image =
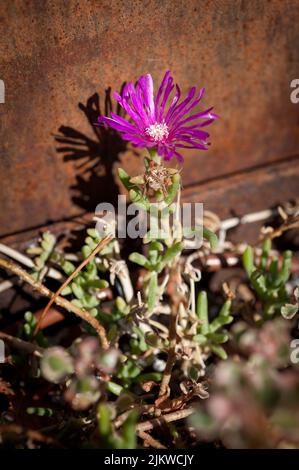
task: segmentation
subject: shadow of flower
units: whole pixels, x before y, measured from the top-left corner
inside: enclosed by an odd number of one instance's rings
[[[98,203],[102,201],[109,202],[113,204],[117,204],[117,197],[119,192],[118,187],[114,179],[113,170],[114,164],[120,160],[120,154],[126,150],[127,144],[119,135],[116,131],[97,125],[98,117],[102,115],[100,107],[100,99],[98,93],[94,93],[87,101],[86,104],[79,103],[79,109],[83,112],[91,127],[95,138],[91,138],[78,130],[67,126],[61,126],[59,129],[59,134],[55,135],[55,140],[60,146],[56,149],[58,153],[62,153],[65,162],[74,161],[78,163],[76,166],[76,182],[71,188],[73,193],[72,197],[73,203],[87,211],[93,211]],[[110,115],[112,110],[111,93],[111,87],[105,91],[104,110],[104,115]],[[122,111],[118,104],[115,112],[120,115]]]

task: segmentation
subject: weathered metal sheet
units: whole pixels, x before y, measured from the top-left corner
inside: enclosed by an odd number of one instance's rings
[[[87,210],[92,211],[98,201],[113,200],[117,191],[113,176],[120,164],[132,173],[140,171],[141,160],[119,140],[98,134],[92,126],[97,114],[97,92],[100,99],[100,109],[104,110],[105,88],[119,89],[125,80],[134,80],[142,73],[151,72],[157,83],[166,69],[171,69],[185,93],[191,85],[206,86],[205,105],[213,104],[221,119],[211,128],[212,146],[208,153],[185,157],[184,188],[215,179],[216,183],[230,174],[243,173],[252,168],[288,158],[298,153],[299,136],[298,119],[299,107],[290,102],[290,82],[298,73],[299,57],[298,40],[299,0],[214,0],[116,1],[11,0],[0,2],[0,35],[1,53],[0,76],[6,87],[6,103],[1,105],[0,209],[0,236],[72,217]],[[240,201],[239,195],[231,187],[224,211],[246,206],[252,209],[260,196],[254,196],[253,191],[258,191],[258,183],[254,190],[249,187],[247,199]],[[279,198],[284,199],[287,193],[280,187]]]

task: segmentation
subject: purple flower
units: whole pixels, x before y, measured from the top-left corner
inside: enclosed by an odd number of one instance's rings
[[[209,134],[202,129],[219,117],[212,113],[212,108],[190,115],[190,111],[200,102],[204,93],[203,87],[196,98],[196,87],[191,88],[185,99],[180,102],[181,91],[178,85],[174,85],[173,79],[170,75],[170,71],[167,71],[159,88],[155,99],[154,99],[152,75],[148,74],[141,76],[135,87],[131,81],[125,86],[121,96],[115,92],[113,96],[127,113],[131,122],[112,112],[110,117],[98,117],[98,123],[103,123],[120,132],[123,139],[130,141],[137,147],[157,149],[158,155],[169,161],[174,155],[180,161],[184,160],[178,150],[182,148],[207,150]],[[175,87],[175,94],[170,102],[170,96]]]

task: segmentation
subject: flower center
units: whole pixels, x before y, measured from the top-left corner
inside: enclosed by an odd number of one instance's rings
[[[152,137],[155,142],[161,142],[163,139],[168,137],[169,133],[168,126],[164,123],[155,123],[146,128],[145,133]]]

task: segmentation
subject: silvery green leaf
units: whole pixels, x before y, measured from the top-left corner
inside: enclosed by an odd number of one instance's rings
[[[88,309],[86,310],[92,309],[97,306],[99,305],[99,301],[96,296],[90,295],[92,296],[85,296],[81,299],[80,299],[82,303],[83,308]]]
[[[157,274],[156,272],[152,272],[148,288],[148,307],[149,311],[152,311],[156,305],[158,290],[157,288],[158,284]]]
[[[260,269],[263,270],[266,268],[270,250],[271,250],[271,241],[270,239],[266,239],[263,244],[262,251],[262,253],[260,261]]]
[[[254,288],[258,294],[262,299],[267,299],[269,291],[266,285],[266,279],[264,275],[258,270],[254,270],[256,271],[253,271],[251,276],[250,279],[252,284]]]
[[[134,185],[131,183],[130,182],[130,177],[122,168],[118,168],[118,174],[120,179],[126,188],[126,189],[130,190]]]
[[[201,334],[198,334],[193,337],[193,340],[202,345],[203,343],[204,345],[207,341],[207,339],[205,335]]]
[[[24,319],[25,319],[27,323],[31,323],[34,318],[33,314],[31,313],[33,312],[27,311],[24,315]]]
[[[209,327],[209,332],[212,333],[213,333],[223,326],[224,326],[231,323],[233,321],[234,317],[229,315],[227,316],[222,316],[220,315],[212,321]]]
[[[213,341],[215,343],[219,344],[224,343],[228,341],[228,335],[225,333],[209,333],[208,336],[209,340]]]
[[[129,196],[131,201],[135,204],[142,209],[147,211],[150,209],[151,205],[149,200],[144,196],[143,195],[141,189],[140,190],[137,186],[135,187],[130,189],[129,192]]]
[[[218,356],[220,358],[224,360],[227,359],[227,355],[226,351],[220,346],[218,345],[211,345],[210,347],[212,352]]]
[[[183,245],[181,242],[177,242],[168,248],[167,249],[162,259],[163,263],[166,264],[168,263],[174,258],[181,253],[183,249]]]
[[[137,411],[133,410],[134,411],[131,411],[126,420],[122,426],[122,441],[121,448],[130,449],[134,449],[136,448],[137,440],[137,435],[135,429],[138,417],[138,415]]]
[[[292,260],[292,252],[289,250],[288,250],[283,253],[283,261],[281,270],[279,274],[279,279],[282,284],[285,284],[288,280],[290,275]]]
[[[90,237],[95,238],[99,238],[99,234],[98,231],[94,228],[88,228],[87,231],[87,233]]]
[[[69,285],[67,286],[62,290],[61,295],[64,296],[69,295],[72,291],[71,287]]]
[[[203,227],[203,237],[209,241],[210,245],[212,250],[215,250],[217,248],[218,242],[218,238],[216,234],[210,230],[205,227]]]
[[[249,278],[250,278],[252,274],[255,269],[254,262],[253,250],[251,246],[247,246],[242,256],[243,264],[243,266]]]
[[[166,198],[165,199],[165,203],[168,205],[170,205],[174,200],[176,196],[180,186],[180,177],[179,173],[176,173],[172,178],[172,183],[169,189],[168,190],[168,194]]]
[[[69,275],[73,273],[75,269],[75,266],[69,261],[64,261],[62,265],[62,268],[65,273],[65,274]]]
[[[128,313],[129,308],[125,301],[122,297],[118,296],[115,301],[115,305],[116,305],[118,311],[124,314]]]
[[[201,323],[200,330],[201,334],[205,335],[207,334],[209,329],[208,308],[208,302],[207,295],[205,291],[201,291],[198,295],[197,299],[196,312],[199,319]]]
[[[299,307],[297,305],[289,304],[285,304],[285,305],[281,307],[281,312],[282,316],[286,319],[291,319],[295,316],[298,311]]]
[[[148,266],[148,259],[143,255],[139,253],[135,252],[134,252],[130,254],[129,259],[131,261],[139,265],[144,267]]]
[[[85,293],[84,292],[83,288],[76,283],[74,281],[71,285],[71,288],[74,294],[77,298],[81,300],[84,296]]]

